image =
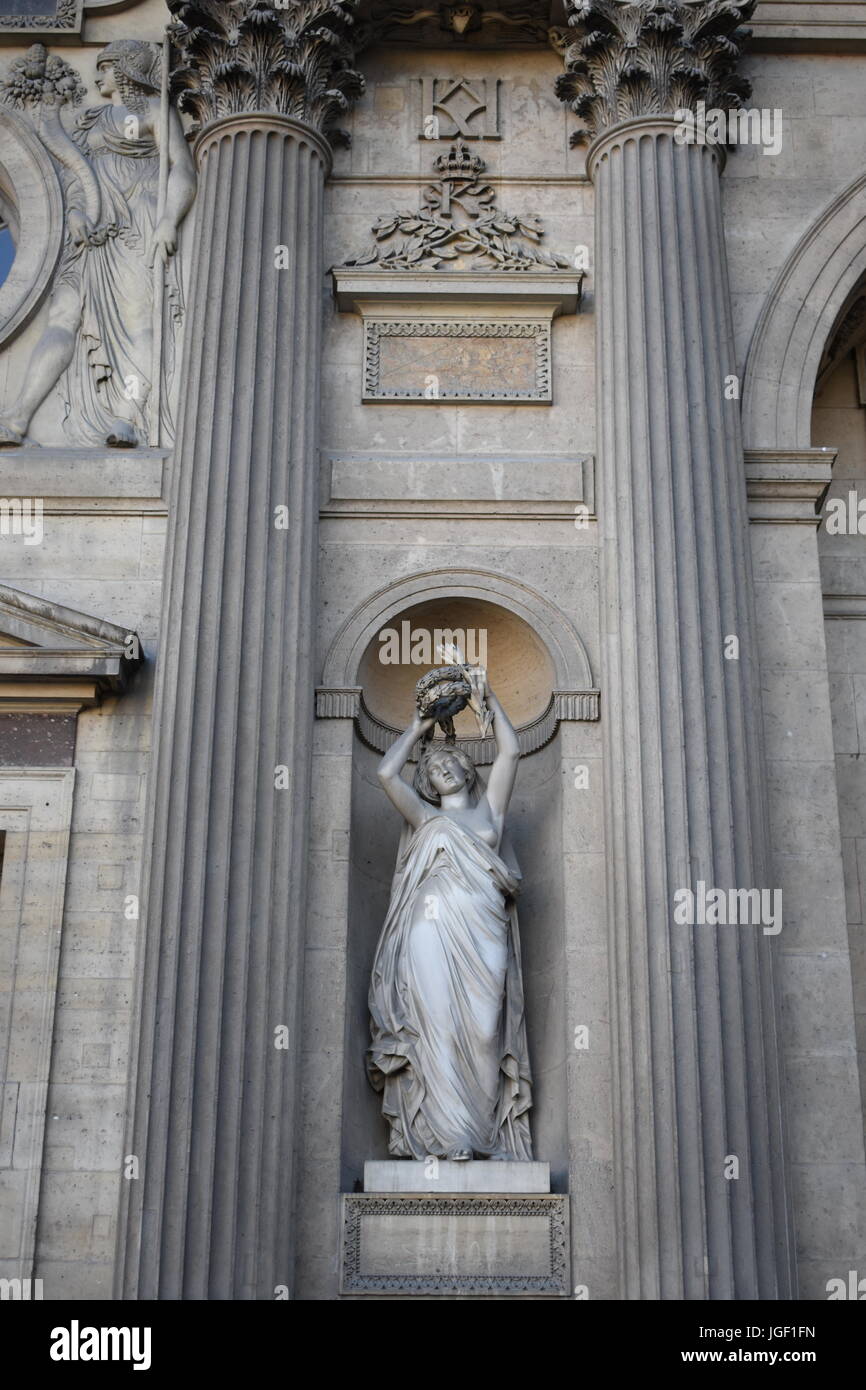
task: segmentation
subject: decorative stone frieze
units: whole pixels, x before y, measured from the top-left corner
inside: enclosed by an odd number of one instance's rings
[[[371,9],[371,19],[376,41],[432,47],[442,46],[495,47],[545,43],[549,22],[550,0],[469,0],[465,3],[445,3],[437,5],[394,4],[389,0],[374,0]]]
[[[6,3],[0,0],[0,34],[31,33],[37,32],[44,35],[56,34],[65,39],[81,30],[84,6],[83,0],[43,0],[37,7],[15,0]]]
[[[63,193],[64,234],[44,331],[34,346],[17,397],[5,403],[0,415],[0,447],[22,447],[34,416],[55,388],[63,406],[56,443],[133,447],[174,433],[168,400],[174,372],[176,337],[182,317],[183,294],[176,257],[178,228],[195,195],[195,176],[176,110],[161,105],[162,67],[159,46],[141,39],[110,42],[97,56],[97,89],[106,100],[71,119],[65,110],[79,105],[86,89],[75,69],[37,42],[0,77],[0,102],[23,114],[55,165]]]

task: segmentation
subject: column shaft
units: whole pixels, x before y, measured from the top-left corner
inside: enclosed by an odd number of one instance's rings
[[[258,115],[217,120],[200,138],[197,222],[170,524],[166,600],[155,719],[141,1037],[133,1141],[142,1176],[130,1189],[124,1297],[180,1299],[274,1298],[275,1285],[291,1285],[294,1122],[296,1108],[300,967],[303,933],[312,710],[323,183],[329,151],[317,131],[288,117]],[[276,267],[276,247],[289,247],[289,269]],[[288,529],[274,525],[277,507],[288,507]],[[288,1027],[288,1049],[276,1046],[278,1027]],[[285,788],[274,785],[278,766],[286,767]]]
[[[674,910],[677,889],[772,889],[743,466],[736,400],[724,397],[735,371],[716,150],[709,145],[676,143],[673,117],[641,117],[611,128],[594,143],[588,161],[596,188],[597,325],[606,799],[616,1075],[615,1117],[623,1296],[631,1298],[773,1298],[791,1295],[792,1257],[785,1177],[772,939],[757,925],[677,925]]]

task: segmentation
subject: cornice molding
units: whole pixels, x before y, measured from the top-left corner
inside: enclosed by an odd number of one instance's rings
[[[815,448],[806,450],[746,449],[744,456],[749,521],[753,523],[778,524],[804,524],[816,528],[820,523],[820,511],[832,478],[832,468],[838,451],[828,448]]]
[[[103,695],[123,693],[142,660],[140,639],[119,626],[0,584],[0,706],[6,709],[22,707],[74,707],[98,703]]]
[[[576,144],[624,121],[638,117],[652,117],[683,110],[696,110],[697,102],[727,110],[738,108],[751,93],[751,84],[735,70],[750,31],[742,25],[755,9],[756,0],[632,0],[565,0],[569,27],[551,29],[551,42],[566,66],[557,80],[555,92],[586,125],[571,138]]]
[[[443,306],[479,306],[526,312],[533,316],[545,313],[550,317],[575,314],[580,308],[584,275],[576,270],[536,268],[515,273],[496,269],[472,271],[387,271],[371,266],[349,266],[334,267],[331,271],[335,301],[340,312],[355,312],[364,317],[405,309],[416,314],[424,306],[430,306],[431,317],[442,317]]]
[[[862,0],[760,0],[753,18],[753,36],[749,46],[751,51],[778,53],[862,52],[866,46],[866,3]]]

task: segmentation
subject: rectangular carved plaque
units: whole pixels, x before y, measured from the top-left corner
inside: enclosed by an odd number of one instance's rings
[[[568,1197],[557,1195],[484,1195],[398,1196],[387,1194],[344,1195],[343,1200],[343,1250],[341,1291],[345,1294],[518,1296],[569,1297]]]
[[[36,36],[44,34],[80,32],[82,19],[83,0],[0,0],[0,35],[18,33]]]
[[[550,322],[518,320],[460,321],[418,320],[366,320],[365,325],[364,401],[463,402],[496,403],[551,403]]]

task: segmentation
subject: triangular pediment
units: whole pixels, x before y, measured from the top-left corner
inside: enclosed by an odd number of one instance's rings
[[[0,704],[23,696],[23,687],[51,686],[55,692],[58,684],[76,683],[84,703],[95,703],[102,694],[122,692],[141,660],[141,645],[135,633],[111,623],[0,583]]]

